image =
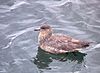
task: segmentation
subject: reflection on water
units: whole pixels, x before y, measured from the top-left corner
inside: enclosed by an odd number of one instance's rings
[[[63,54],[51,54],[46,52],[40,48],[38,48],[38,50],[37,54],[35,58],[33,58],[32,62],[37,65],[38,68],[41,69],[50,69],[49,66],[49,64],[53,62],[53,60],[57,60],[63,62],[69,61],[70,62],[77,62],[77,64],[81,64],[84,60],[84,58],[86,54],[85,53],[81,53],[77,51],[75,52],[70,52]]]

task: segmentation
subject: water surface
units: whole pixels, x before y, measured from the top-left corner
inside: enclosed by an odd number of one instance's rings
[[[99,59],[100,53],[100,1],[98,0],[0,0],[0,73],[100,73],[100,57]],[[69,35],[78,39],[85,40],[93,41],[97,43],[88,48],[92,50],[86,51],[84,51],[84,53],[77,52],[58,55],[56,55],[47,53],[39,48],[38,47],[38,42],[37,38],[38,34],[37,32],[34,32],[34,28],[36,28],[40,26],[40,25],[45,22],[54,27],[54,32],[56,33],[60,33]]]

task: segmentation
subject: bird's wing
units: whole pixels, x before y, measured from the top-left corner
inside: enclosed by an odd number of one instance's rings
[[[53,41],[47,41],[47,43],[44,43],[48,46],[50,46],[58,50],[69,51],[73,51],[77,46],[78,45],[71,43],[73,42],[65,42],[57,40],[55,41],[51,40]]]
[[[56,35],[54,36],[51,37],[51,39],[50,37],[46,43],[46,45],[51,46],[54,48],[57,48],[59,50],[72,51],[76,50],[77,49],[83,48],[89,46],[89,43],[87,42],[82,41],[72,38],[68,36]]]
[[[71,40],[72,43],[77,45],[78,48],[88,47],[89,46],[91,42],[85,41],[74,39]]]

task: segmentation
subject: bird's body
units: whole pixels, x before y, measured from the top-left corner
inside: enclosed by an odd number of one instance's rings
[[[39,47],[45,51],[47,51],[47,52],[56,54],[70,52],[76,51],[80,50],[85,47],[88,47],[90,43],[88,42],[78,40],[66,35],[60,34],[53,34],[52,29],[51,27],[47,25],[44,25],[40,27],[40,29],[38,39],[39,43]]]

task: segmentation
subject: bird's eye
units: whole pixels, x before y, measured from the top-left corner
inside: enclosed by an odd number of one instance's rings
[[[45,27],[41,27],[41,29],[47,29]]]

